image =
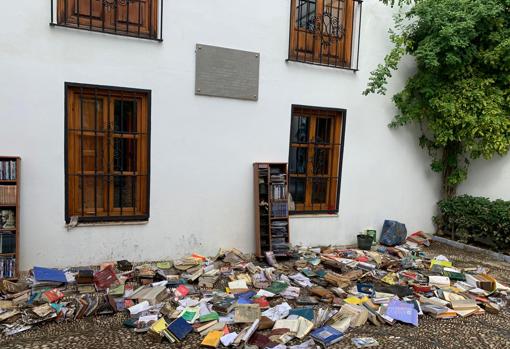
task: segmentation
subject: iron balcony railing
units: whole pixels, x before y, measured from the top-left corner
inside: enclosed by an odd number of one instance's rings
[[[57,27],[64,27],[118,35],[159,41],[163,40],[162,34],[163,28],[163,0],[50,0],[51,21],[49,25]]]
[[[291,0],[291,16],[288,61],[293,61],[357,71],[359,67],[359,55],[361,28],[362,4],[364,0]]]

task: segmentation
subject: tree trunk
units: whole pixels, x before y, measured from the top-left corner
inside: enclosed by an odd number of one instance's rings
[[[457,143],[448,143],[443,149],[443,153],[442,160],[443,164],[442,179],[442,198],[447,199],[451,198],[456,195],[457,189],[457,184],[452,184],[449,180],[450,177],[456,169],[458,165],[458,148],[459,148]]]

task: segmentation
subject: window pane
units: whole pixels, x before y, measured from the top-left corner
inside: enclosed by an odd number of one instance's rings
[[[306,186],[306,182],[305,178],[300,178],[290,177],[289,186],[289,190],[292,196],[293,201],[296,203],[304,203],[305,201]]]
[[[136,177],[128,176],[114,176],[114,207],[117,208],[131,208],[135,206],[136,184]]]
[[[104,203],[103,199],[104,187],[103,176],[97,176],[94,181],[94,176],[83,176],[83,180],[81,176],[77,176],[78,180],[78,184],[80,188],[80,193],[82,193],[79,198],[79,203],[80,211],[83,203],[84,214],[89,215],[95,215],[96,213],[95,209],[100,210],[104,210]],[[95,185],[96,190],[93,189]],[[82,199],[82,194],[83,196],[83,202]],[[94,197],[95,199],[95,205],[94,202]]]
[[[296,24],[298,28],[302,28],[313,31],[315,26],[316,6],[316,0],[297,0],[296,11]]]
[[[137,120],[137,116],[136,101],[130,100],[115,100],[114,107],[114,132],[137,132],[137,128],[136,126]]]
[[[313,204],[320,203],[326,203],[327,183],[328,179],[324,178],[313,178],[312,183],[312,202]]]
[[[130,138],[114,138],[114,171],[123,171],[136,172],[136,146],[137,140]]]
[[[95,130],[102,131],[104,130],[103,109],[103,100],[101,99],[95,100],[95,98],[82,98],[80,105],[82,106],[83,110],[82,115],[80,115],[80,118],[78,121],[78,128],[86,130]],[[80,119],[83,117],[83,120]]]
[[[331,126],[332,122],[331,118],[317,118],[316,125],[316,127],[315,142],[321,144],[327,144],[331,143]]]
[[[289,155],[289,173],[294,174],[305,174],[306,172],[307,158],[308,148],[302,147],[296,148],[298,147],[291,147]]]
[[[329,175],[329,154],[330,150],[327,148],[320,148],[316,147],[315,150],[314,154],[313,173],[317,175]]]
[[[83,171],[93,171],[102,172],[104,169],[104,136],[86,135],[81,136],[83,145],[82,153],[83,159]]]
[[[309,118],[304,116],[293,116],[291,123],[291,143],[307,143],[308,141]]]

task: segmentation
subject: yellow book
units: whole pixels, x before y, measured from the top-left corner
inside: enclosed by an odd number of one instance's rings
[[[203,346],[212,348],[216,348],[219,346],[220,340],[224,333],[223,331],[210,331],[204,339],[201,344]]]
[[[164,318],[161,318],[154,323],[152,325],[150,328],[152,331],[159,334],[160,333],[168,327],[168,325],[165,320]]]

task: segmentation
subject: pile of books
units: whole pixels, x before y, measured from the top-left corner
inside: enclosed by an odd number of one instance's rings
[[[4,185],[0,186],[0,204],[5,205],[15,205],[16,203],[16,186],[10,185]]]
[[[15,277],[15,258],[13,257],[0,257],[0,279],[5,278],[10,278]]]
[[[0,161],[0,180],[15,180],[16,178],[16,162],[15,160],[11,160],[7,161],[3,160],[5,161]]]

